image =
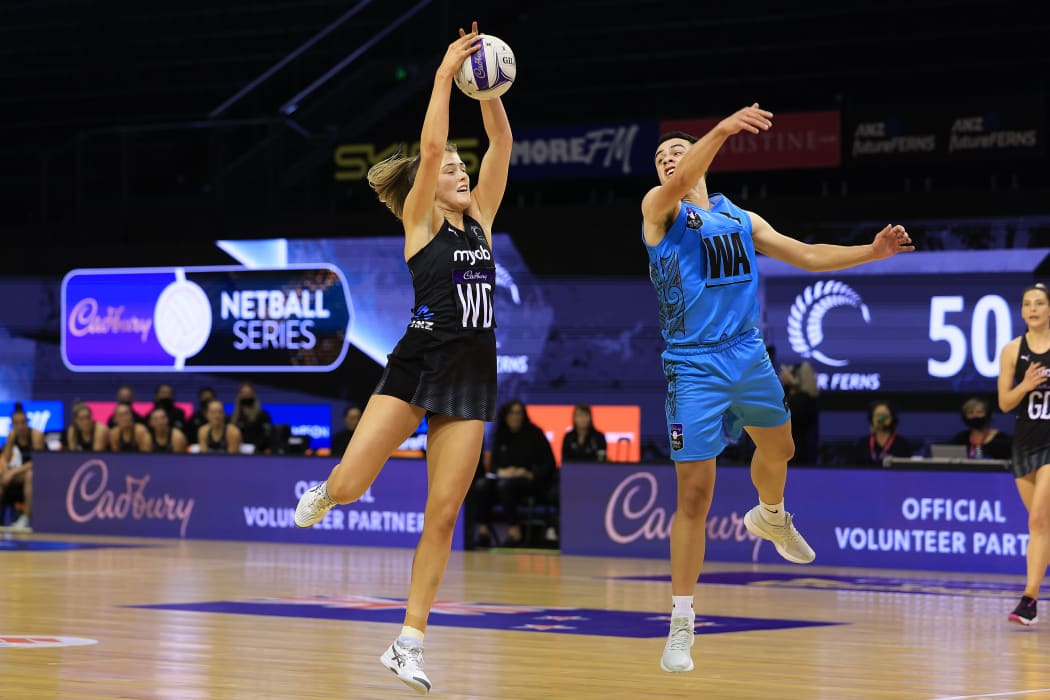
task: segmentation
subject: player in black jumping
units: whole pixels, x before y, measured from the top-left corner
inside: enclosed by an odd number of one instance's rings
[[[363,495],[393,451],[416,430],[424,416],[428,416],[428,491],[423,530],[414,558],[406,614],[401,634],[380,658],[383,664],[417,692],[427,694],[432,686],[422,667],[422,643],[429,612],[447,565],[456,518],[473,478],[482,448],[484,422],[494,420],[496,408],[496,350],[493,299],[496,272],[492,254],[491,227],[506,188],[513,134],[499,97],[479,102],[489,143],[473,191],[464,164],[453,145],[448,144],[450,94],[454,76],[466,58],[479,49],[476,22],[469,33],[464,33],[450,45],[437,71],[420,138],[420,154],[415,157],[395,156],[372,167],[367,178],[379,197],[404,224],[405,257],[412,275],[416,304],[405,334],[389,357],[387,367],[338,466],[333,469],[327,481],[304,494],[295,513],[296,524],[305,528],[321,520],[333,505],[350,503]]]

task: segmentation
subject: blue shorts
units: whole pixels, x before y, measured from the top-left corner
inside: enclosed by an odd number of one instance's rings
[[[711,345],[669,346],[662,355],[664,372],[668,383],[668,391],[665,406],[672,457],[673,461],[693,461],[714,458],[729,444],[737,440],[745,426],[769,428],[781,426],[790,419],[783,387],[766,351],[762,337],[756,328],[722,342]]]

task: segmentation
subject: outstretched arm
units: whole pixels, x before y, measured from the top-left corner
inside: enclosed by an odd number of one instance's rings
[[[448,137],[449,123],[449,103],[453,76],[458,71],[466,57],[478,50],[479,46],[473,43],[477,37],[476,24],[474,30],[468,34],[461,31],[461,36],[450,44],[444,57],[437,70],[429,103],[424,119],[420,140],[419,164],[413,185],[406,197],[402,217],[407,238],[419,233],[429,236],[432,232],[431,222],[438,179]]]
[[[747,131],[756,134],[771,127],[772,113],[761,109],[756,102],[751,106],[740,110],[720,122],[709,132],[693,144],[677,164],[674,172],[665,183],[652,189],[643,199],[642,209],[645,220],[651,222],[663,221],[674,212],[680,201],[699,181],[706,173],[721,147],[729,137],[741,131]],[[662,167],[658,160],[657,167]]]
[[[477,182],[472,195],[478,220],[482,225],[491,248],[491,227],[505,192],[511,158],[513,139],[510,123],[500,98],[480,101],[484,127],[489,143],[481,163]]]
[[[877,233],[872,243],[867,245],[844,246],[829,244],[807,244],[778,232],[759,215],[749,212],[752,223],[752,237],[757,252],[810,272],[824,272],[844,269],[886,258],[901,252],[911,252],[916,249],[904,227],[899,225],[888,225]]]

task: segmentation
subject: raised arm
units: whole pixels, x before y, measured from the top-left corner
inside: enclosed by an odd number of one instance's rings
[[[846,246],[827,244],[807,244],[778,232],[759,215],[749,212],[752,223],[752,237],[757,252],[810,272],[823,272],[844,269],[890,257],[900,252],[910,252],[915,250],[909,235],[902,225],[888,225],[877,233],[872,243],[867,245]]]
[[[649,191],[642,201],[642,212],[646,222],[659,222],[674,214],[681,199],[694,188],[707,171],[721,147],[729,137],[741,131],[747,131],[756,134],[771,127],[772,112],[760,109],[756,102],[751,106],[740,110],[720,122],[710,131],[692,145],[676,165],[673,174],[662,184]],[[658,159],[657,168],[662,167]]]
[[[513,141],[513,137],[508,117],[499,97],[480,102],[484,127],[489,143],[481,163],[477,182],[472,194],[475,211],[471,212],[482,225],[491,248],[491,227],[505,192],[508,177]]]
[[[453,77],[467,57],[481,47],[473,43],[477,37],[476,22],[472,32],[463,34],[450,45],[436,73],[430,99],[424,119],[420,140],[419,164],[413,184],[405,200],[402,218],[406,234],[406,250],[419,250],[429,241],[429,237],[434,233],[432,220],[439,173],[448,138],[449,122],[449,104]]]

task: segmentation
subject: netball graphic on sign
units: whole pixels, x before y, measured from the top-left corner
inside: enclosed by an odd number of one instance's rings
[[[277,269],[248,269],[237,267],[78,270],[67,274],[62,287],[62,353],[65,366],[74,371],[328,371],[337,367],[345,356],[353,313],[346,282],[338,268],[325,264]]]

